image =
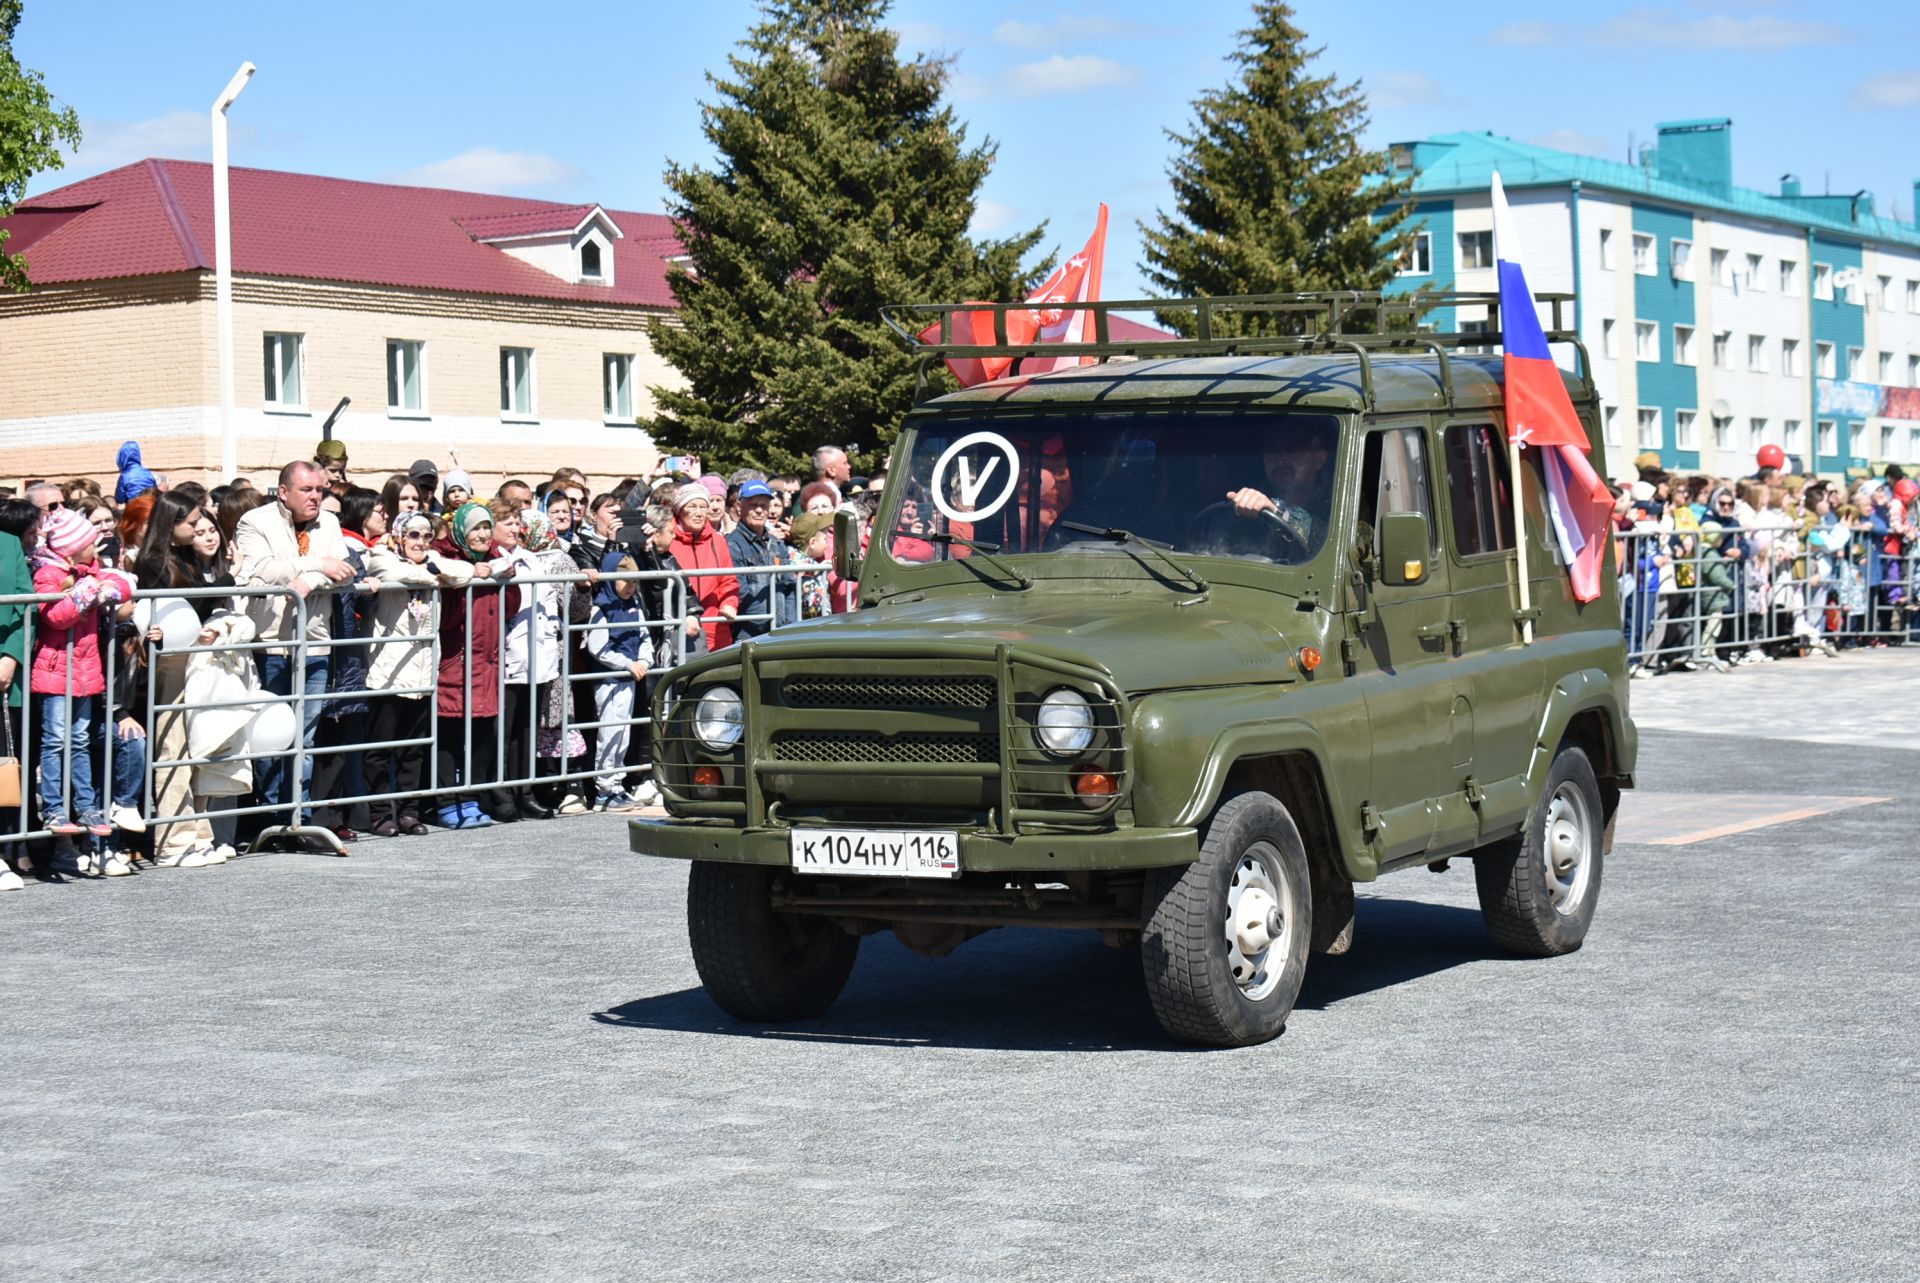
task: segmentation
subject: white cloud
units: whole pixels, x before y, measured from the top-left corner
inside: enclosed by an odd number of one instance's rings
[[[1370,107],[1384,109],[1438,105],[1450,99],[1444,86],[1432,77],[1418,71],[1386,71],[1363,77]]]
[[[1856,110],[1898,109],[1920,106],[1920,71],[1881,73],[1868,78],[1856,86],[1849,95],[1848,104]]]
[[[483,146],[403,172],[395,176],[398,181],[415,185],[497,193],[539,190],[577,181],[583,175],[576,167],[539,152],[510,152]]]
[[[1130,86],[1138,82],[1140,77],[1138,70],[1108,59],[1092,55],[1067,56],[1056,54],[1041,61],[1018,65],[1008,69],[998,77],[999,85],[1016,97],[1038,97],[1076,94],[1098,89]]]
[[[1557,43],[1559,36],[1558,30],[1551,24],[1543,21],[1525,21],[1508,24],[1498,28],[1489,35],[1490,43],[1502,46],[1527,47],[1547,46]]]
[[[82,142],[69,158],[69,167],[101,172],[148,157],[188,159],[206,158],[211,152],[211,125],[208,113],[179,110],[141,121],[96,120],[82,119]],[[242,129],[230,124],[230,141],[237,141]]]
[[[968,229],[969,236],[975,238],[989,237],[1014,223],[1019,212],[1015,207],[1007,203],[989,200],[977,201],[974,214]]]
[[[1555,129],[1527,140],[1534,145],[1577,154],[1611,159],[1624,152],[1624,145],[1611,143],[1606,140],[1569,129]]]
[[[1134,38],[1151,34],[1154,29],[1113,17],[1069,14],[1039,21],[1007,20],[998,24],[991,33],[994,42],[1024,49],[1041,50],[1090,41]]]
[[[958,48],[966,42],[963,34],[955,29],[932,23],[908,21],[892,23],[892,28],[902,45],[911,50],[944,50]]]
[[[1851,38],[1845,30],[1829,23],[1782,18],[1764,14],[1748,16],[1717,14],[1699,18],[1683,18],[1670,9],[1641,8],[1600,23],[1586,32],[1586,40],[1595,44],[1726,50],[1774,51],[1841,42]]]

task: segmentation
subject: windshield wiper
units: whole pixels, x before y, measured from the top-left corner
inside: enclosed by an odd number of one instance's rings
[[[1104,528],[1069,520],[1063,520],[1058,523],[1063,528],[1100,537],[1116,543],[1131,543],[1145,549],[1188,581],[1200,592],[1210,592],[1210,584],[1191,568],[1182,565],[1166,554],[1172,546],[1147,539],[1127,530],[1118,528]]]
[[[928,536],[931,542],[944,545],[958,544],[977,554],[1022,589],[1032,588],[1032,580],[1022,572],[993,555],[1001,549],[999,544],[986,544],[948,532],[937,532]]]

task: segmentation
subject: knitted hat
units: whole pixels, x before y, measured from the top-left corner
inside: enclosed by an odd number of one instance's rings
[[[1655,495],[1655,487],[1649,482],[1643,480],[1632,483],[1630,489],[1632,499],[1642,502],[1652,500]]]
[[[70,562],[78,554],[97,543],[100,532],[78,512],[62,507],[48,509],[41,520],[40,528],[44,547],[51,553]]]
[[[711,498],[724,500],[727,493],[728,485],[724,477],[709,473],[700,477],[698,484],[705,488]]]
[[[1643,451],[1635,457],[1633,462],[1636,469],[1657,469],[1661,467],[1661,457],[1657,451]]]
[[[824,513],[807,513],[795,518],[790,526],[789,543],[796,548],[804,550],[806,546],[816,534],[831,530],[833,525],[833,515]]]
[[[473,495],[473,486],[471,478],[465,470],[456,468],[449,471],[443,478],[444,484],[443,490],[450,490],[456,487],[466,490],[469,495]]]
[[[671,505],[676,515],[690,503],[696,500],[712,501],[713,496],[707,487],[697,482],[693,482],[679,487],[672,494]]]

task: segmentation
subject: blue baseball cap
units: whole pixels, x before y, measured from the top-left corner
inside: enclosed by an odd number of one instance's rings
[[[773,493],[771,489],[766,483],[759,481],[748,481],[742,485],[738,495],[740,501],[762,497],[771,498]]]

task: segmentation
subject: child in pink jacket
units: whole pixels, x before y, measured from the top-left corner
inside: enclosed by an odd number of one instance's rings
[[[100,732],[101,699],[106,686],[100,646],[100,606],[114,607],[129,596],[124,577],[104,574],[97,563],[98,531],[79,513],[56,507],[47,512],[41,523],[42,542],[33,562],[34,592],[59,595],[57,600],[39,604],[31,663],[30,687],[40,739],[38,778],[43,821],[55,836],[70,837],[89,832],[104,837],[113,831],[102,810],[93,778],[94,747]]]

